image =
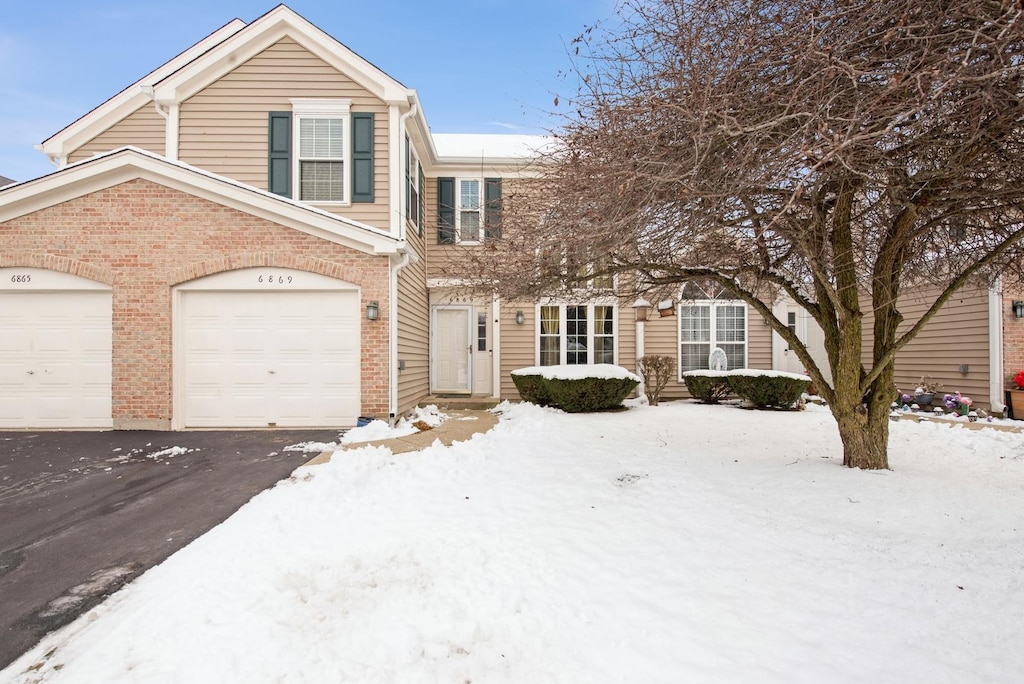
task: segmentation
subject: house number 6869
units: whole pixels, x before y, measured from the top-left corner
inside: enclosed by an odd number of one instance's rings
[[[11,283],[27,283],[31,282],[31,275],[27,274],[16,274],[11,276]]]
[[[281,284],[290,284],[293,280],[293,276],[286,276],[260,275],[257,282],[261,283],[274,284],[274,283]]]

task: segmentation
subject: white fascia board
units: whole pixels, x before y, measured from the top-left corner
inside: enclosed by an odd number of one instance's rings
[[[41,145],[42,152],[47,155],[66,156],[116,123],[151,101],[151,96],[143,89],[152,86],[241,30],[247,25],[239,19],[235,19],[137,81],[46,140]]]
[[[409,90],[287,7],[280,5],[269,12],[177,72],[164,79],[156,85],[155,98],[162,101],[184,101],[283,38],[289,37],[339,71],[386,102],[407,102]]]
[[[82,161],[38,179],[19,184],[0,192],[0,222],[11,220],[42,209],[138,178],[143,179],[250,214],[305,233],[370,254],[393,254],[398,251],[399,241],[379,229],[302,204],[206,171],[135,148],[122,148],[113,152]]]
[[[481,177],[512,178],[538,178],[543,176],[543,169],[537,164],[521,159],[489,159],[485,158],[473,160],[467,159],[452,164],[447,158],[444,163],[435,164],[425,170],[429,176]]]

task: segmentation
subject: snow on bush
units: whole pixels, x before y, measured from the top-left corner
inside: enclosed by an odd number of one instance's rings
[[[610,364],[572,365],[530,367],[512,371],[512,379],[524,400],[542,406],[552,406],[571,413],[593,411],[620,407],[623,401],[639,384],[641,378],[621,367]]]

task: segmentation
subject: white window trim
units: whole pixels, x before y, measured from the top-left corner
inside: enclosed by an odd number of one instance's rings
[[[677,342],[676,346],[678,379],[682,381],[682,374],[687,369],[683,369],[682,350],[682,308],[686,306],[709,306],[711,310],[710,327],[709,353],[720,345],[716,338],[717,328],[716,323],[717,319],[716,308],[727,306],[742,306],[744,317],[744,368],[749,365],[749,349],[750,337],[749,314],[750,309],[746,302],[738,299],[702,299],[700,300],[685,300],[678,303],[676,307],[677,322],[676,326]],[[740,344],[737,342],[724,342],[728,344]]]
[[[586,301],[542,300],[535,304],[534,316],[535,326],[534,340],[535,346],[535,366],[541,366],[541,306],[559,306],[559,336],[561,340],[559,352],[560,356],[559,363],[565,365],[568,351],[565,343],[567,326],[566,315],[566,308],[570,306],[586,306],[588,311],[588,342],[587,347],[588,361],[586,365],[594,365],[593,354],[595,349],[594,340],[594,306],[607,306],[612,308],[613,365],[618,365],[620,341],[618,300],[612,298]]]
[[[310,204],[334,206],[347,206],[351,204],[351,122],[350,115],[351,99],[318,99],[292,98],[291,102],[293,119],[292,128],[292,154],[293,199]],[[305,118],[333,118],[342,120],[342,133],[343,201],[311,201],[301,200],[300,147],[300,120]]]
[[[423,218],[420,214],[420,209],[422,204],[422,198],[423,188],[419,186],[419,180],[422,168],[417,154],[411,140],[407,136],[408,144],[408,154],[406,160],[408,164],[407,172],[410,184],[416,191],[418,200],[414,201],[411,197],[408,200],[410,206],[406,206],[406,216],[413,213],[413,206],[415,206],[416,221],[411,218],[406,219],[411,226],[419,230],[423,223]]]
[[[486,186],[485,181],[482,177],[470,176],[456,176],[454,180],[455,184],[455,211],[454,220],[455,240],[456,244],[477,245],[485,242],[485,226]],[[473,240],[463,239],[461,225],[461,185],[462,181],[474,181],[478,183],[479,201],[479,226],[477,239]]]

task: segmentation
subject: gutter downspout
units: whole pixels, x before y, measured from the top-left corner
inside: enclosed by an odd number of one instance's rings
[[[390,304],[389,319],[389,424],[393,428],[396,421],[398,406],[398,354],[397,350],[398,332],[398,273],[410,263],[418,260],[416,256],[404,241],[399,243],[398,252],[400,258],[396,262],[392,256],[389,283],[389,300]]]
[[[1000,276],[989,290],[989,330],[988,334],[989,342],[989,395],[990,405],[993,411],[1005,412],[1003,379],[1004,375],[1004,365],[1003,350],[1004,341],[1003,318],[1003,296],[1002,279]]]
[[[178,144],[179,138],[178,134],[179,120],[179,103],[171,101],[162,101],[155,99],[155,90],[153,86],[140,86],[140,90],[153,102],[156,112],[165,120],[165,144],[164,157],[174,161],[178,161]]]
[[[398,367],[399,363],[397,347],[398,337],[398,273],[410,263],[418,260],[406,241],[405,210],[405,197],[403,184],[399,179],[399,183],[391,183],[392,188],[396,187],[399,196],[397,222],[397,230],[392,229],[391,233],[399,236],[398,254],[402,257],[396,262],[392,258],[389,282],[389,363],[389,425],[393,427],[396,421],[398,406]],[[397,152],[398,159],[402,160],[402,144],[406,121],[417,113],[418,107],[414,101],[409,111],[399,117],[397,134],[394,141],[394,148]],[[402,176],[401,170],[398,175],[400,180]]]

